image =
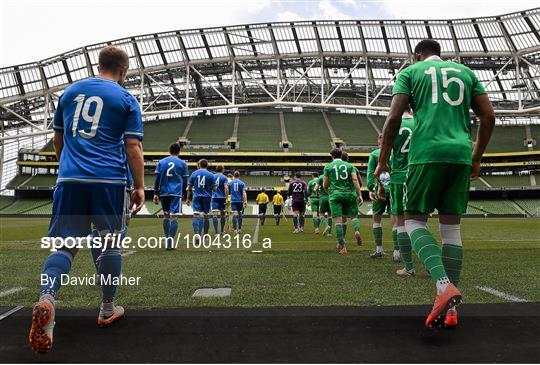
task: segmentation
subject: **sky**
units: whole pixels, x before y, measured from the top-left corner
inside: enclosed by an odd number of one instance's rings
[[[539,0],[479,0],[473,1],[455,0],[287,0],[162,0],[0,0],[0,67],[38,61],[83,46],[135,35],[175,30],[265,22],[307,20],[388,19],[452,19],[499,15],[532,8],[539,6]]]

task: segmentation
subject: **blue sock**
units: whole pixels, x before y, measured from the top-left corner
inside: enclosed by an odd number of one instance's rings
[[[173,239],[176,235],[178,230],[179,223],[178,220],[171,218],[170,220],[170,224],[169,233],[168,237],[172,237]]]
[[[104,280],[111,282],[111,285],[102,285],[103,302],[113,302],[116,294],[117,285],[112,285],[112,281],[120,275],[121,271],[122,262],[122,258],[120,254],[120,250],[116,249],[108,249],[103,251],[99,259],[98,272]]]
[[[203,222],[204,230],[204,234],[208,234],[210,226],[209,219],[209,217],[205,216]]]
[[[170,226],[170,222],[168,218],[164,218],[163,221],[163,225],[164,235],[165,237],[169,237]]]
[[[239,229],[242,229],[243,218],[242,214],[239,214],[238,217],[238,225]]]
[[[217,215],[213,215],[212,217],[212,221],[215,233],[217,234],[219,233],[218,228],[218,219]]]
[[[238,217],[237,215],[234,215],[232,219],[233,227],[234,231],[235,230],[237,229]]]
[[[49,294],[55,297],[57,292],[60,288],[61,284],[61,276],[64,274],[68,274],[70,270],[73,258],[70,252],[66,251],[57,251],[48,256],[44,263],[41,279],[41,295],[45,294]]]
[[[222,234],[224,231],[225,226],[226,222],[226,217],[224,213],[223,213],[220,218],[220,230]]]
[[[194,216],[192,220],[192,225],[194,233],[195,234],[199,234],[199,221],[198,216]]]

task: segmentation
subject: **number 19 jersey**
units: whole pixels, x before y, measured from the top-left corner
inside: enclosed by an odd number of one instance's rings
[[[353,165],[340,159],[336,159],[324,167],[324,176],[327,176],[329,179],[329,194],[340,192],[350,193],[354,188],[352,180],[351,174],[356,173]]]
[[[484,89],[473,72],[466,66],[450,61],[444,61],[436,56],[432,56],[424,61],[415,63],[399,73],[393,89],[393,95],[401,93],[409,95],[411,105],[415,115],[416,126],[410,142],[409,157],[409,164],[441,163],[464,164],[471,165],[472,145],[470,134],[471,119],[469,113],[470,105],[472,97],[484,93]]]
[[[64,144],[59,163],[58,183],[71,182],[80,182],[126,184],[126,160],[124,150],[124,138],[134,138],[143,139],[143,130],[140,107],[135,98],[125,89],[113,81],[96,77],[92,77],[77,82],[68,87],[60,98],[54,117],[53,128],[56,132],[63,133]]]

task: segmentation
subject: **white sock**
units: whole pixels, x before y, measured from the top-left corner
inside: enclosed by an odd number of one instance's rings
[[[447,287],[450,283],[450,280],[447,278],[449,277],[443,277],[439,279],[438,279],[436,283],[436,286],[439,294],[441,294],[445,291]]]
[[[383,252],[383,247],[381,246],[376,246],[376,252],[379,253]]]
[[[39,301],[45,301],[43,300],[49,301],[54,307],[55,302],[55,298],[50,294],[46,293],[40,296]]]
[[[101,306],[101,310],[104,315],[109,316],[107,315],[112,315],[114,311],[114,303],[112,302],[102,302]]]

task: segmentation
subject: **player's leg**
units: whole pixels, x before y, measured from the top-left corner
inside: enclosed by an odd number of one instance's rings
[[[178,231],[179,224],[178,219],[178,215],[181,213],[182,207],[181,197],[175,196],[171,198],[170,210],[169,219],[169,231],[167,243],[167,249],[172,250],[174,246],[174,239]]]
[[[358,202],[356,194],[351,194],[350,196],[349,209],[349,216],[351,220],[352,226],[354,230],[354,234],[357,245],[362,245],[362,241],[360,229],[361,229],[360,223],[359,216]]]
[[[319,229],[320,225],[320,221],[318,212],[319,208],[319,199],[317,199],[313,198],[312,200],[311,198],[311,205],[312,217],[314,229],[314,234],[318,234],[320,233]]]
[[[160,197],[160,202],[162,207],[163,215],[163,219],[162,226],[163,224],[164,237],[169,237],[170,227],[170,223],[169,216],[171,200],[172,197],[168,196],[164,196]]]
[[[203,232],[205,235],[209,233],[210,225],[210,219],[211,203],[211,199],[210,197],[206,197],[204,198],[203,199],[203,220],[204,218],[203,227]]]
[[[329,196],[329,204],[331,212],[336,228],[336,232],[337,246],[336,246],[340,251],[346,247],[345,236],[343,225],[343,206],[342,202],[341,195],[337,193],[335,193]]]
[[[282,212],[282,206],[280,205],[274,205],[274,214],[276,222],[276,226],[279,226]]]
[[[215,234],[219,234],[219,230],[218,226],[219,222],[218,221],[218,217],[221,213],[218,206],[219,204],[218,199],[214,198],[212,198],[211,203],[211,208],[212,222]]]
[[[392,226],[392,230],[393,250],[393,261],[395,262],[399,262],[401,261],[401,257],[399,249],[398,239],[397,222],[397,217],[393,214],[391,214],[390,219],[391,217]]]
[[[294,229],[293,233],[298,233],[300,232],[299,227],[299,209],[297,204],[298,203],[294,201],[292,202],[293,218],[293,223]]]
[[[452,178],[449,173],[447,164],[426,164],[422,165],[410,165],[406,185],[405,222],[406,230],[410,237],[413,249],[416,253],[420,261],[428,270],[437,289],[437,294],[433,308],[426,320],[426,326],[431,327],[441,323],[441,318],[452,305],[459,304],[461,300],[461,295],[458,289],[450,282],[442,261],[442,254],[441,249],[427,227],[428,215],[436,208],[440,208],[440,199],[444,194],[447,180]]]
[[[384,254],[383,245],[382,246],[383,241],[382,220],[382,214],[378,213],[381,209],[381,205],[380,201],[373,202],[372,227],[373,234],[375,246],[375,251],[369,257],[376,258],[382,258]]]
[[[415,275],[415,272],[412,259],[412,251],[411,242],[404,225],[404,205],[403,207],[404,192],[405,184],[392,184],[390,192],[391,194],[391,205],[390,212],[394,218],[394,225],[396,228],[398,245],[400,254],[400,258],[402,258],[405,264],[405,267],[396,271],[396,275],[404,277],[409,277]]]
[[[98,318],[98,325],[103,326],[107,326],[124,316],[124,309],[120,306],[114,304],[118,287],[117,283],[121,274],[122,263],[122,259],[118,240],[107,240],[106,234],[125,231],[125,204],[128,204],[124,198],[125,188],[121,186],[109,185],[97,185],[90,190],[92,194],[92,220],[102,237],[107,246],[98,259],[99,264],[98,268],[98,272],[101,278],[102,297],[102,301]]]
[[[199,237],[202,233],[203,225],[203,220],[202,216],[203,212],[203,209],[201,201],[199,197],[195,197],[192,201],[193,217],[192,222],[192,226],[194,234],[195,235],[199,235]]]
[[[306,206],[305,202],[303,202],[300,204],[299,217],[299,228],[300,232],[304,232],[305,220],[305,214]]]

